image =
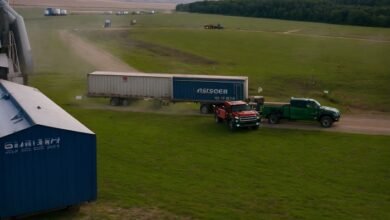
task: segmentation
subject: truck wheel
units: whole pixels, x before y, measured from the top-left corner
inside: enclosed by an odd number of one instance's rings
[[[268,118],[269,125],[270,124],[278,124],[280,119],[278,115],[276,114],[271,114]]]
[[[228,126],[231,131],[234,131],[235,129],[235,127],[233,123],[233,120],[229,120],[228,122]]]
[[[110,99],[110,105],[115,106],[121,105],[120,104],[120,98],[116,97],[114,97]]]
[[[333,123],[333,119],[331,117],[327,116],[323,116],[322,118],[321,116],[320,122],[322,127],[327,128],[331,127]]]
[[[129,100],[125,98],[121,100],[122,107],[123,106],[128,106],[129,104]]]
[[[216,115],[215,116],[215,122],[217,123],[221,123],[223,120]]]
[[[259,125],[256,125],[251,127],[253,128],[251,129],[255,130],[259,129]]]
[[[210,105],[206,104],[202,104],[200,107],[200,113],[202,114],[206,114],[210,113]]]

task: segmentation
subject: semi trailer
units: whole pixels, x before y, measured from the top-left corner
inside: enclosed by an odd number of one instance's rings
[[[227,76],[205,75],[190,75],[174,74],[118,72],[97,71],[88,74],[88,96],[93,97],[103,97],[110,98],[110,104],[115,106],[120,105],[128,105],[129,99],[144,98],[152,98],[171,101],[169,102],[193,102],[200,103],[200,112],[203,114],[214,112],[214,106],[222,104],[226,101],[244,100],[248,98],[248,77],[242,76]]]

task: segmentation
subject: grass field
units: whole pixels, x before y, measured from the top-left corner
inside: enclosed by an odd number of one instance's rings
[[[388,90],[384,83],[388,81],[388,60],[389,44],[341,39],[310,39],[274,33],[306,27],[304,33],[384,39],[389,40],[390,33],[389,29],[376,29],[269,20],[181,14],[136,17],[140,26],[130,32],[119,32],[109,37],[106,32],[80,31],[86,28],[95,29],[101,27],[106,16],[76,16],[44,18],[39,10],[20,10],[25,17],[34,54],[36,74],[31,76],[31,84],[37,87],[95,132],[98,138],[98,170],[99,198],[98,203],[84,206],[80,213],[54,213],[36,218],[73,219],[146,219],[191,219],[390,219],[390,149],[388,145],[390,137],[342,134],[288,130],[264,129],[231,133],[222,125],[215,125],[211,117],[139,113],[111,110],[97,110],[85,108],[90,104],[106,106],[106,100],[74,100],[75,95],[85,94],[86,74],[94,69],[76,56],[58,37],[58,30],[67,29],[93,40],[103,47],[107,47],[140,70],[164,72],[177,71],[191,73],[213,73],[236,74],[242,71],[250,75],[252,93],[259,82],[268,82],[263,87],[270,98],[279,99],[292,95],[289,91],[306,94],[299,85],[282,82],[294,82],[308,78],[316,80],[319,84],[309,86],[308,93],[321,97],[318,93],[324,84],[347,97],[356,92],[354,99],[368,102],[364,105],[371,109],[379,101],[383,102],[383,110],[388,110]],[[205,32],[199,25],[216,21],[230,28],[222,32]],[[147,48],[155,44],[159,50],[169,49],[192,58],[188,61],[176,56],[165,56]],[[348,75],[356,71],[356,78],[348,80],[330,71],[341,61],[346,66],[341,72]],[[129,18],[113,16],[114,25],[125,26],[129,23]],[[358,81],[366,69],[373,77],[372,81]],[[320,55],[311,62],[294,57],[294,53],[307,58],[316,53]],[[254,43],[269,55],[253,53],[257,48],[251,49]],[[238,28],[253,30],[266,30],[267,32],[244,32],[234,31]],[[218,50],[208,49],[207,42],[218,43]],[[239,44],[253,56],[235,51]],[[205,44],[190,43],[188,37],[194,37]],[[294,49],[307,44],[312,46],[302,48],[301,54]],[[311,72],[305,72],[309,66],[319,68]],[[356,87],[346,85],[348,81],[356,83]],[[364,53],[368,63],[361,64]],[[333,59],[333,51],[338,57]],[[340,105],[349,104],[340,101]]]
[[[198,116],[165,116],[154,114],[125,113],[98,111],[89,112],[76,109],[71,112],[93,130],[97,132],[99,145],[99,189],[100,201],[106,201],[128,207],[156,207],[180,216],[207,219],[372,219],[386,219],[390,217],[388,208],[390,201],[389,162],[390,150],[388,146],[389,137],[377,137],[268,129],[264,129],[254,132],[245,131],[232,133],[222,125],[215,125],[210,118]]]

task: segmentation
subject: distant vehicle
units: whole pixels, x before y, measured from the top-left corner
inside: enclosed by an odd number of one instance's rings
[[[61,9],[60,8],[56,8],[55,7],[54,12],[53,14],[57,16],[61,15]]]
[[[257,111],[253,110],[249,104],[243,101],[226,101],[221,105],[217,106],[215,109],[215,122],[218,123],[226,122],[226,123],[230,130],[235,130],[239,128],[249,127],[253,129],[258,129],[260,125],[261,121],[260,115]]]
[[[67,10],[65,9],[61,9],[60,11],[60,15],[65,16],[68,14]]]
[[[123,11],[124,16],[125,15],[128,15],[130,13],[127,11]]]
[[[281,119],[298,120],[319,121],[322,127],[326,128],[331,127],[333,123],[339,121],[341,115],[338,109],[325,106],[321,106],[319,102],[313,99],[303,98],[291,98],[290,103],[266,103],[262,106],[261,111],[262,116],[268,119],[269,124],[277,124]]]
[[[208,25],[204,25],[204,29],[224,29],[224,27],[220,24],[215,25],[213,24],[206,24]]]
[[[50,11],[47,9],[44,10],[44,15],[47,16],[51,15],[50,14]]]
[[[129,99],[142,98],[152,98],[174,102],[193,102],[200,103],[200,110],[201,114],[214,113],[214,106],[222,104],[226,101],[241,100],[247,99],[248,93],[248,77],[232,76],[191,75],[167,74],[136,73],[108,72],[98,71],[88,74],[88,95],[92,97],[106,97],[110,98],[110,104],[115,106],[120,105],[128,105]]]
[[[104,23],[104,28],[108,28],[111,27],[111,20],[110,19],[106,19]]]
[[[46,8],[44,11],[44,15],[47,16],[64,16],[68,14],[68,11],[66,9],[54,8]]]

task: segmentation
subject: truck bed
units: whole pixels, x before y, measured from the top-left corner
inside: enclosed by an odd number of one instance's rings
[[[274,102],[267,102],[262,106],[260,114],[266,117],[267,117],[272,113],[276,113],[282,116],[289,115],[290,109],[290,103]]]
[[[264,106],[281,106],[289,104],[288,102],[266,102],[265,101]]]

